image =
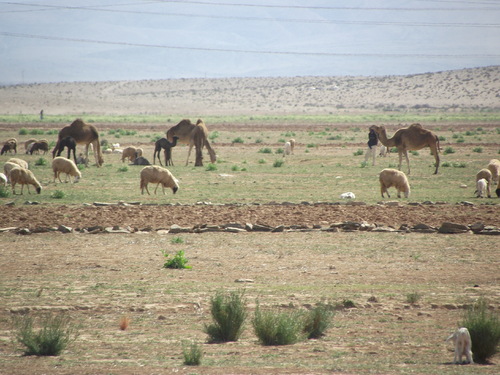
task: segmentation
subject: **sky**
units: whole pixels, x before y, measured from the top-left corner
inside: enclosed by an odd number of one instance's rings
[[[500,65],[500,0],[455,1],[451,0],[204,0],[195,1],[144,0],[0,0],[0,85],[58,82],[195,78],[330,76],[370,76],[414,74],[495,65]]]

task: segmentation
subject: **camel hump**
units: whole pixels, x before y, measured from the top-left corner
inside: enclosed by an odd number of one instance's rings
[[[202,119],[198,119],[196,123],[196,125],[200,125],[203,124],[204,126],[204,123]]]

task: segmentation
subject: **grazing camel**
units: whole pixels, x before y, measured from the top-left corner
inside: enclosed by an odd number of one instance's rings
[[[176,146],[178,138],[180,137],[174,136],[173,138],[173,142],[171,142],[166,138],[161,138],[156,141],[155,144],[154,156],[154,160],[153,164],[155,164],[156,155],[158,155],[158,157],[160,165],[162,165],[161,161],[160,152],[162,148],[164,149],[165,161],[165,166],[169,166],[169,165],[173,166],[173,161],[171,155],[171,148]]]
[[[195,166],[203,166],[203,161],[202,150],[204,146],[207,148],[212,163],[216,163],[216,155],[208,140],[208,130],[204,122],[200,119],[198,119],[196,124],[194,124],[188,119],[183,119],[182,121],[168,130],[165,137],[171,142],[173,142],[173,137],[177,135],[179,143],[184,143],[189,145],[189,149],[186,164],[187,167],[190,154],[193,147],[194,146],[196,150],[196,157]]]
[[[381,143],[388,148],[395,147],[398,149],[399,159],[399,165],[398,169],[401,170],[402,164],[402,157],[405,156],[408,167],[408,174],[410,174],[410,165],[408,155],[408,151],[413,150],[418,150],[428,146],[431,150],[431,154],[435,156],[435,166],[436,166],[434,174],[437,174],[440,162],[439,155],[440,146],[439,143],[439,138],[432,132],[423,128],[420,124],[413,124],[408,127],[399,129],[394,134],[392,138],[387,138],[386,130],[384,126],[373,125],[369,128],[376,132]]]
[[[57,143],[52,153],[54,158],[56,153],[60,148],[60,142],[67,137],[73,137],[77,144],[81,144],[85,145],[85,154],[87,162],[88,160],[88,153],[89,145],[93,146],[96,163],[98,167],[102,166],[103,162],[99,139],[99,134],[95,126],[84,123],[82,119],[77,119],[70,124],[71,125],[65,127],[60,130]]]

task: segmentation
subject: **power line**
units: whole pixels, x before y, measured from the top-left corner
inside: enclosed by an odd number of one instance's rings
[[[442,22],[438,23],[424,22],[408,22],[386,21],[354,21],[319,19],[301,19],[279,18],[272,18],[245,16],[206,15],[187,13],[160,12],[114,9],[103,9],[99,7],[85,6],[71,6],[67,5],[63,6],[48,5],[44,5],[45,8],[32,11],[45,11],[53,9],[64,10],[79,10],[133,14],[141,14],[159,16],[198,18],[221,19],[255,21],[290,22],[295,23],[330,24],[374,25],[383,26],[401,26],[424,27],[433,27],[448,28],[452,27],[467,28],[496,28],[500,27],[500,23],[448,23]],[[24,3],[26,4],[7,2],[2,2],[5,3],[23,5],[34,7],[38,7],[41,5]]]
[[[0,35],[12,37],[49,40],[82,43],[101,44],[134,47],[167,49],[201,51],[210,52],[236,53],[253,54],[284,55],[310,56],[337,57],[366,57],[413,58],[444,58],[465,59],[482,57],[483,58],[500,58],[500,54],[428,54],[418,53],[414,54],[404,53],[354,53],[316,52],[273,51],[255,50],[243,50],[222,48],[192,47],[164,45],[139,43],[123,42],[99,40],[75,38],[61,37],[42,35],[16,33],[0,31]]]

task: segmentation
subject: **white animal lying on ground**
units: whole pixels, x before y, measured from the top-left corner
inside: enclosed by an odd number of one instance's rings
[[[473,364],[473,361],[471,347],[471,339],[470,334],[467,328],[464,327],[460,328],[446,339],[447,342],[451,340],[454,344],[455,348],[454,354],[454,363],[461,364],[462,362],[462,356],[465,355],[467,363]]]

